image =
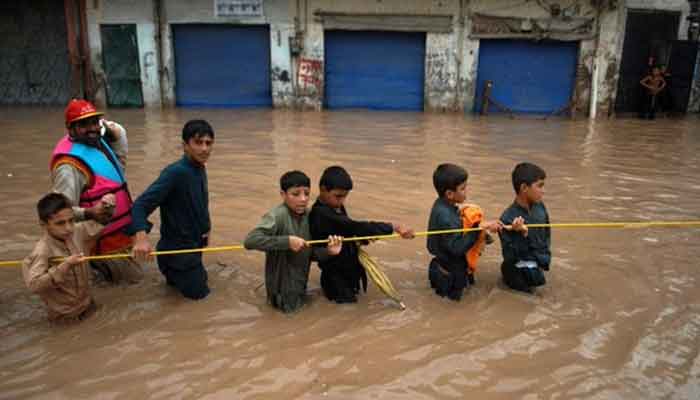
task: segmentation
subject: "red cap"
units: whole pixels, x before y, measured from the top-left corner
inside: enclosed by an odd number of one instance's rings
[[[72,99],[68,104],[65,110],[65,118],[66,126],[70,126],[73,122],[94,116],[99,116],[105,113],[97,111],[93,104],[86,100]]]

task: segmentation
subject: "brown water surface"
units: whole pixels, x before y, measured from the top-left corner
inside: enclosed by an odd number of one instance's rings
[[[309,306],[291,317],[275,311],[265,303],[262,252],[236,252],[207,255],[212,296],[201,302],[186,301],[167,287],[154,265],[149,267],[145,281],[132,287],[95,287],[93,293],[101,307],[95,316],[76,326],[54,327],[47,322],[41,302],[23,286],[19,267],[0,268],[0,399],[285,399],[346,398],[423,399],[447,398],[522,399],[696,399],[700,397],[700,306],[699,229],[582,230],[562,229],[553,231],[553,262],[547,285],[531,297],[506,290],[499,281],[500,245],[488,248],[481,263],[477,283],[458,304],[434,296],[427,283],[425,239],[381,241],[370,246],[409,307],[401,313],[372,286],[356,305],[333,305],[317,294]],[[322,169],[334,163],[347,167],[356,183],[347,205],[353,217],[403,222],[424,231],[433,198],[432,171],[439,162],[456,162],[469,168],[469,199],[483,207],[490,218],[497,217],[513,198],[509,175],[515,163],[526,160],[541,164],[548,173],[545,200],[553,222],[679,220],[700,219],[700,122],[695,116],[682,120],[621,120],[601,122],[494,118],[478,120],[468,116],[417,113],[244,111],[187,109],[166,111],[110,110],[109,118],[122,122],[129,130],[128,178],[133,194],[138,195],[158,174],[161,168],[181,156],[180,131],[184,121],[198,116],[210,120],[216,131],[216,144],[208,169],[214,246],[239,243],[264,212],[279,202],[277,178],[288,169],[304,169],[316,184]],[[0,109],[0,205],[0,260],[22,259],[40,235],[33,205],[49,186],[47,166],[50,150],[63,133],[62,109]],[[318,272],[314,266],[309,285],[318,288]]]

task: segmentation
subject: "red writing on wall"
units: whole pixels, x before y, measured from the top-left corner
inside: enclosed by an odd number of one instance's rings
[[[323,74],[323,66],[320,60],[306,59],[302,58],[299,62],[298,75],[298,83],[300,87],[305,88],[311,86],[318,90],[320,90]]]

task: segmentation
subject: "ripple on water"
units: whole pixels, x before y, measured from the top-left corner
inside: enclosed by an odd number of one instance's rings
[[[100,308],[95,316],[75,327],[57,328],[47,323],[41,301],[25,289],[19,269],[0,268],[0,399],[145,398],[165,399],[292,398],[380,398],[414,399],[455,398],[697,398],[700,372],[697,347],[700,294],[695,288],[700,272],[693,261],[699,259],[698,229],[552,230],[553,264],[547,275],[548,284],[532,296],[514,294],[500,282],[500,243],[488,248],[480,261],[477,283],[458,303],[436,297],[428,286],[426,267],[429,261],[425,240],[376,242],[370,248],[410,308],[402,313],[373,287],[354,305],[336,305],[315,293],[309,306],[294,315],[283,315],[266,305],[262,252],[227,252],[205,256],[212,296],[201,302],[186,301],[166,286],[155,265],[147,265],[145,282],[133,286],[92,288]],[[464,117],[455,114],[346,112],[301,113],[272,110],[109,110],[109,117],[122,122],[129,131],[130,152],[127,173],[132,194],[139,195],[164,166],[181,156],[179,132],[185,120],[204,117],[216,128],[217,140],[208,169],[213,246],[240,243],[265,212],[279,203],[278,176],[290,169],[303,169],[312,179],[312,198],[318,194],[318,180],[325,166],[340,163],[352,174],[355,186],[346,204],[351,217],[403,223],[419,231],[426,229],[430,208],[436,196],[432,181],[433,168],[444,161],[462,164],[469,170],[469,201],[481,205],[488,219],[497,217],[514,200],[510,174],[515,163],[527,160],[541,165],[547,172],[545,201],[553,222],[634,221],[696,219],[700,212],[700,186],[697,181],[700,140],[697,117],[649,122],[633,120],[578,121]],[[3,260],[19,260],[26,256],[41,233],[31,204],[47,191],[46,165],[51,150],[61,135],[62,108],[5,108],[0,108],[0,126],[7,136],[0,144],[0,202],[13,212],[0,215],[0,255]],[[319,288],[319,271],[313,266],[308,287]],[[159,217],[155,212],[153,241],[157,241]]]

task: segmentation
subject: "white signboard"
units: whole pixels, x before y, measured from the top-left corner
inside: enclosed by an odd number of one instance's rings
[[[214,0],[215,16],[220,17],[263,17],[263,0]]]

